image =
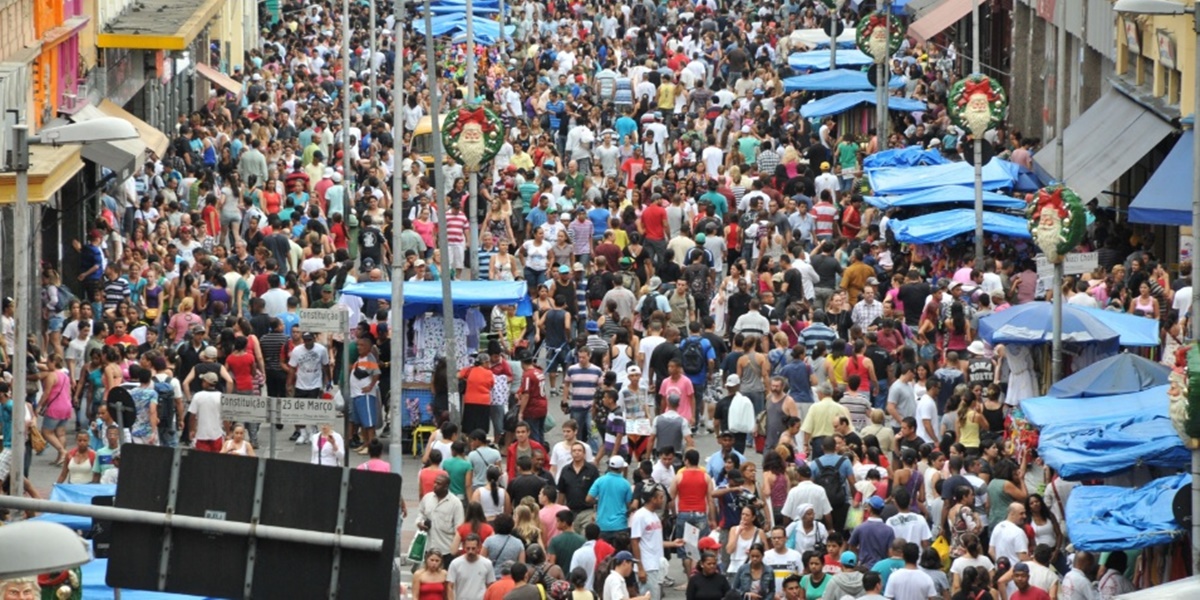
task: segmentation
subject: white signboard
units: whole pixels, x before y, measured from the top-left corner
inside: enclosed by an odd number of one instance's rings
[[[1073,275],[1089,273],[1098,267],[1098,252],[1088,252],[1086,253],[1072,253],[1065,256],[1063,264],[1065,275]],[[1052,278],[1054,273],[1054,266],[1047,261],[1043,255],[1039,255],[1035,258],[1037,265],[1037,273],[1039,278]]]
[[[242,422],[254,422],[263,423],[268,422],[269,398],[260,396],[232,394],[221,394],[221,415],[223,420]]]
[[[315,398],[269,397],[232,394],[221,394],[222,420],[293,425],[316,425],[324,423],[330,423],[340,430],[342,423],[342,416],[336,410],[333,399]]]
[[[299,326],[302,331],[318,333],[341,333],[347,331],[348,313],[344,309],[330,308],[328,309],[300,309],[298,313],[300,321]]]

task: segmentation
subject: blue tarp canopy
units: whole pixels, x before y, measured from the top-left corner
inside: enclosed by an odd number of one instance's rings
[[[979,337],[991,344],[1032,344],[1052,341],[1052,303],[1042,301],[1025,303],[979,319]],[[1098,315],[1064,303],[1062,316],[1063,320],[1062,339],[1067,342],[1078,343],[1105,342],[1117,340],[1120,334],[1102,321]]]
[[[465,5],[453,4],[444,4],[442,5],[434,5],[430,8],[435,15],[455,14],[465,18]],[[479,6],[473,6],[473,12],[478,15],[481,14],[497,14],[499,10],[498,6]]]
[[[108,563],[108,559],[95,559],[85,564],[81,567],[83,583],[82,600],[113,600],[115,596],[115,591],[106,584],[106,575]],[[143,590],[133,590],[122,588],[120,594],[121,600],[200,600],[204,597]]]
[[[1134,489],[1114,486],[1081,486],[1072,491],[1068,499],[1065,513],[1071,541],[1078,550],[1098,552],[1140,549],[1167,543],[1186,534],[1186,530],[1175,520],[1172,504],[1178,491],[1191,485],[1191,474],[1182,473],[1157,479],[1142,487]]]
[[[974,232],[975,228],[975,211],[970,209],[952,209],[903,220],[894,219],[888,223],[893,232],[896,240],[905,243],[921,243],[925,244],[940,242],[958,235]],[[985,232],[994,234],[1020,238],[1030,238],[1026,218],[991,212],[984,212],[983,227]]]
[[[874,169],[890,167],[905,167],[947,164],[951,162],[936,150],[923,150],[919,145],[902,148],[885,150],[866,157],[863,162],[864,169]]]
[[[869,82],[866,72],[846,69],[836,69],[836,70],[817,72],[809,74],[790,77],[783,80],[785,92],[799,91],[867,91],[876,89]],[[904,86],[903,79],[898,76],[894,76],[889,83],[890,88],[900,88]]]
[[[945,185],[974,186],[974,167],[966,162],[955,162],[944,164],[903,168],[898,167],[873,169],[867,171],[871,188],[877,194],[903,194]],[[1017,172],[1011,168],[1014,164],[994,157],[982,169],[983,187],[987,190],[1013,187],[1017,177]]]
[[[974,189],[964,186],[944,186],[896,196],[867,196],[863,199],[869,204],[881,209],[894,208],[908,208],[939,204],[968,203],[974,203]],[[983,203],[986,208],[993,208],[1014,210],[1023,209],[1028,205],[1024,200],[989,191],[983,191]]]
[[[791,68],[800,71],[822,71],[830,69],[830,53],[828,49],[794,53],[788,56],[788,63]],[[838,67],[861,67],[874,64],[874,59],[857,49],[839,50],[836,57]]]
[[[801,115],[805,118],[818,118],[842,113],[864,104],[876,105],[877,100],[875,92],[844,92],[807,103],[801,107]],[[927,106],[925,102],[896,96],[888,96],[888,106],[889,110],[905,112],[918,112],[926,110]]]
[[[452,13],[434,16],[431,20],[431,30],[434,36],[465,34],[467,24],[465,15],[460,13]],[[472,20],[476,44],[489,45],[496,43],[500,37],[499,22],[478,16]],[[425,23],[423,19],[413,21],[413,29],[416,34],[425,35]]]
[[[1084,311],[1092,314],[1103,321],[1107,326],[1118,333],[1120,345],[1134,347],[1158,347],[1160,343],[1157,320],[1122,312],[1109,311],[1097,308],[1079,307]]]
[[[1039,456],[1065,478],[1073,480],[1111,476],[1135,466],[1147,466],[1174,469],[1187,468],[1190,463],[1190,454],[1176,432],[1168,416],[1167,386],[1158,386],[1137,393],[1087,398],[1059,398],[1048,396],[1023,400],[1020,407],[1030,423],[1040,428],[1038,447]]]
[[[525,282],[479,281],[451,281],[451,293],[453,305],[456,309],[464,309],[474,306],[517,305],[517,315],[528,316],[534,314]],[[441,312],[443,295],[441,281],[405,282],[403,286],[404,318],[413,318],[430,311]],[[347,285],[341,293],[364,298],[392,300],[391,282],[366,282]]]
[[[1193,193],[1191,176],[1194,160],[1194,132],[1189,130],[1182,134],[1171,151],[1159,166],[1129,206],[1129,218],[1131,222],[1161,225],[1192,226],[1192,212],[1191,201]]]
[[[116,494],[116,485],[84,484],[57,484],[52,488],[49,500],[53,501],[77,504],[91,505],[92,498],[98,496],[111,496]],[[92,519],[88,517],[50,513],[44,513],[34,518],[38,520],[43,520],[62,524],[73,530],[87,532],[91,530],[92,524]]]
[[[1090,397],[1132,393],[1167,384],[1171,370],[1166,366],[1134,354],[1122,353],[1094,363],[1054,384],[1049,391],[1049,395],[1063,398]]]

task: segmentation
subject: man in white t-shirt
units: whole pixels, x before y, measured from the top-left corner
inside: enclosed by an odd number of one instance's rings
[[[665,548],[678,548],[683,545],[682,540],[663,541],[663,525],[658,515],[665,503],[665,492],[661,487],[655,486],[645,504],[634,513],[630,520],[630,536],[633,555],[641,563],[637,573],[640,587],[653,600],[660,600],[662,581],[666,574],[668,566],[668,561],[665,555]]]
[[[1029,557],[1029,541],[1025,531],[1020,524],[1024,521],[1026,512],[1024,505],[1020,503],[1014,502],[1009,507],[1006,520],[994,525],[991,533],[989,553],[994,561],[1002,557],[1007,557],[1011,564],[1027,561]]]
[[[938,443],[938,436],[937,431],[940,420],[935,399],[939,393],[941,384],[937,379],[930,377],[926,385],[927,391],[917,402],[915,417],[917,421],[917,434],[924,442],[934,444]]]
[[[915,514],[910,511],[911,497],[909,492],[903,488],[897,488],[894,493],[895,502],[899,512],[886,520],[886,524],[893,529],[896,538],[919,544],[923,547],[927,547],[931,540],[932,534],[928,524],[923,515]]]
[[[920,557],[921,550],[917,544],[909,542],[904,547],[903,556],[905,564],[904,568],[897,570],[888,577],[884,593],[885,598],[897,600],[926,600],[940,597],[930,576],[918,568],[917,563]]]
[[[802,553],[786,547],[787,536],[785,528],[780,525],[771,530],[770,535],[771,548],[764,553],[763,563],[772,569],[792,571],[798,573],[803,571],[804,567]]]
[[[805,463],[797,466],[796,471],[799,481],[788,493],[781,513],[793,521],[799,521],[802,515],[797,514],[800,506],[804,504],[812,505],[816,518],[824,521],[827,526],[832,526],[832,507],[825,489],[811,481],[812,475],[811,467]]]
[[[650,600],[652,596],[649,591],[631,599],[626,584],[626,578],[633,573],[633,566],[637,561],[629,551],[620,551],[613,555],[613,566],[604,582],[601,600]]]
[[[188,412],[191,416],[191,428],[193,432],[193,444],[195,448],[205,451],[214,452],[220,452],[224,434],[223,423],[221,416],[221,394],[216,389],[220,376],[215,372],[208,372],[199,376],[203,390],[192,395],[191,402],[188,407]]]
[[[566,420],[561,429],[564,439],[556,444],[551,451],[549,464],[551,473],[557,478],[560,469],[573,462],[571,450],[577,439],[577,423],[573,420]],[[584,444],[587,462],[593,462],[593,451],[589,445]]]

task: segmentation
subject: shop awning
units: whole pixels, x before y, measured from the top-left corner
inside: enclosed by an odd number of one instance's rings
[[[1075,191],[1084,202],[1095,198],[1173,131],[1170,124],[1117,90],[1110,90],[1068,126],[1064,132],[1064,173],[1055,172],[1055,141],[1051,140],[1034,156],[1035,168],[1044,179],[1064,182]]]
[[[242,94],[242,85],[235,80],[214,68],[202,63],[198,63],[194,65],[197,74],[226,91],[238,96]]]
[[[156,50],[185,50],[214,18],[225,4],[224,0],[141,0],[102,28],[97,34],[96,46],[102,48]]]
[[[1192,209],[1191,202],[1193,191],[1191,174],[1194,167],[1194,133],[1190,129],[1182,134],[1171,151],[1142,188],[1129,207],[1129,218],[1130,222],[1160,225],[1192,226]]]
[[[169,146],[169,140],[166,134],[157,128],[142,120],[113,102],[105,99],[97,107],[108,116],[120,118],[132,124],[138,132],[140,139],[147,149],[151,150],[160,157],[165,155]]]
[[[29,190],[29,202],[46,202],[65,185],[67,181],[82,169],[81,148],[80,144],[67,144],[58,146],[30,145]],[[10,204],[15,202],[17,196],[16,189],[16,175],[12,172],[2,172],[0,176],[0,204]]]
[[[138,165],[145,161],[146,153],[146,145],[139,139],[129,139],[89,143],[82,146],[82,158],[115,172],[122,182],[132,176]],[[111,116],[95,106],[89,105],[81,108],[71,117],[74,122],[78,123]]]
[[[971,13],[973,0],[944,0],[934,8],[926,10],[921,17],[911,24],[908,30],[908,34],[922,41],[926,41],[941,33],[947,28]]]

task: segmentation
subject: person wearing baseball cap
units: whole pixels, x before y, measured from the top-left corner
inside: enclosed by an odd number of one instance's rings
[[[630,364],[624,369],[625,381],[619,393],[626,424],[626,440],[632,457],[635,462],[640,461],[642,457],[646,455],[649,449],[650,435],[629,434],[629,423],[635,419],[644,422],[650,418],[652,414],[650,394],[643,383],[642,369],[636,364]]]
[[[596,524],[600,529],[602,538],[609,542],[617,534],[628,530],[628,506],[633,499],[632,486],[625,476],[625,471],[628,465],[624,457],[618,454],[608,458],[608,471],[592,483],[586,497],[587,503],[596,506]]]

